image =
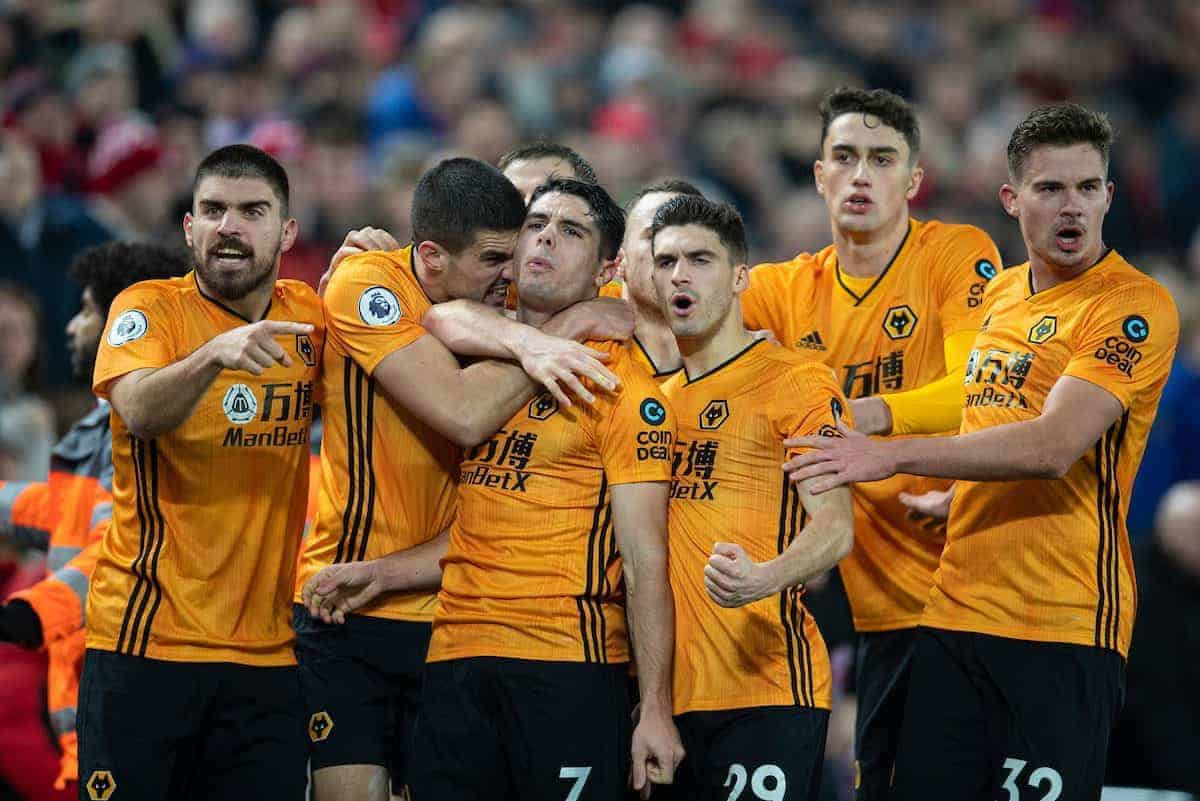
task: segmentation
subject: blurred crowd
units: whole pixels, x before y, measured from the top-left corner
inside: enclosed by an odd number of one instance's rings
[[[1189,407],[1200,392],[1200,53],[1200,3],[1190,0],[697,0],[670,2],[603,0],[518,0],[460,3],[408,0],[0,0],[0,478],[44,477],[50,446],[88,403],[87,389],[71,385],[64,327],[78,306],[79,292],[65,275],[71,259],[86,246],[117,237],[180,243],[193,168],[209,149],[244,140],[275,154],[289,170],[301,241],[283,261],[284,274],[314,283],[348,229],[370,224],[406,239],[412,190],[422,170],[444,156],[464,154],[492,161],[517,144],[543,136],[580,150],[618,201],[662,175],[686,176],[712,195],[734,202],[747,218],[755,261],[776,260],[829,244],[828,217],[810,179],[820,128],[817,105],[822,95],[842,83],[892,89],[913,100],[920,110],[924,180],[914,215],[978,224],[994,237],[1007,264],[1024,258],[1018,228],[1001,210],[996,191],[1006,178],[1004,148],[1013,125],[1037,103],[1070,98],[1108,113],[1119,134],[1110,171],[1118,189],[1106,226],[1106,242],[1173,290],[1183,323],[1179,354],[1133,499],[1129,528],[1148,541],[1159,499],[1178,481],[1200,478],[1200,423]]]

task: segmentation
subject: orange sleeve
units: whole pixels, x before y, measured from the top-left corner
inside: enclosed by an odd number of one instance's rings
[[[745,328],[752,330],[770,330],[778,335],[786,329],[787,322],[783,313],[788,306],[787,295],[787,270],[794,269],[790,262],[761,264],[756,266],[749,272],[749,285],[740,297]]]
[[[831,369],[823,365],[814,363],[794,366],[788,373],[786,391],[777,396],[780,409],[777,424],[781,438],[808,436],[841,436],[836,424],[842,420],[853,427],[853,421],[849,406]],[[787,457],[802,453],[805,449],[788,449]]]
[[[1160,386],[1169,373],[1179,336],[1179,321],[1174,302],[1166,290],[1155,284],[1138,282],[1112,291],[1099,300],[1078,324],[1079,330],[1072,332],[1073,354],[1062,374],[1086,380],[1110,392],[1128,410],[1141,392]]]
[[[595,436],[607,480],[611,485],[642,482],[669,481],[671,477],[671,451],[676,432],[676,420],[665,397],[656,383],[641,371],[629,370],[620,376],[623,385],[607,414],[597,422]]]
[[[113,301],[104,334],[100,342],[93,379],[93,392],[103,398],[108,398],[108,390],[113,380],[130,372],[145,368],[160,368],[170,365],[180,357],[174,343],[182,340],[177,327],[179,311],[155,282],[135,285],[124,291]]]
[[[110,496],[106,496],[94,507],[85,547],[62,567],[33,586],[12,596],[27,601],[38,615],[43,631],[43,644],[48,646],[71,635],[83,627],[88,586],[100,553],[102,540],[111,520],[112,506]]]
[[[56,510],[51,501],[50,485],[46,482],[0,482],[0,541],[10,541],[18,547],[44,550],[48,547],[49,537],[57,518]]]
[[[1002,269],[999,252],[989,235],[975,226],[957,225],[953,230],[939,256],[939,284],[937,292],[941,325],[945,337],[964,331],[977,331],[982,320],[984,294],[989,283]]]
[[[418,296],[419,290],[414,279],[396,275],[396,271],[402,268],[384,253],[368,252],[347,258],[333,275],[325,293],[326,335],[342,352],[350,356],[368,373],[372,373],[381,361],[391,353],[412,343],[427,333],[418,321],[429,303]]]

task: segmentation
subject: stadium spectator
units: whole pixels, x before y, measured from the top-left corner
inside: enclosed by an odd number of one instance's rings
[[[41,356],[44,351],[39,336],[40,311],[37,301],[27,289],[9,282],[0,282],[0,480],[35,480],[45,476],[54,435],[54,416],[47,403],[33,393],[41,382]]]

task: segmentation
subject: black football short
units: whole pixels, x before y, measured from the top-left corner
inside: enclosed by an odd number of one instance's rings
[[[417,724],[411,787],[413,801],[516,801],[526,799],[566,799],[570,801],[618,801],[626,785],[629,771],[631,726],[627,666],[482,657],[428,663]]]
[[[915,644],[915,627],[891,631],[867,632],[859,634],[856,658],[856,710],[855,785],[856,801],[887,801],[899,742]]]
[[[312,617],[302,605],[293,606],[293,626],[297,633],[296,650],[299,663],[312,770],[348,764],[372,764],[387,767],[396,793],[407,782],[406,767],[411,748],[412,730],[420,698],[420,686],[431,633],[430,623],[400,621],[348,614],[344,624],[326,624]]]
[[[815,801],[819,796],[829,715],[828,710],[799,706],[769,706],[719,711],[690,712],[675,717],[686,752],[669,795],[678,801],[726,801],[730,799],[774,799],[778,801]]]
[[[1117,652],[1083,645],[1026,641],[973,633],[919,627],[891,798],[895,801],[983,801],[1094,801],[1100,797],[1110,733],[1124,699],[1125,662]]]
[[[99,650],[86,651],[79,694],[79,797],[93,801],[163,801],[167,799],[303,799],[307,781],[303,715],[296,667],[256,667],[227,663],[170,662]]]

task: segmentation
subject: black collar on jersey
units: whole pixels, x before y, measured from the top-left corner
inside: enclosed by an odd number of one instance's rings
[[[1092,269],[1101,263],[1113,252],[1113,248],[1109,247],[1105,247],[1100,257],[1089,267],[1078,275],[1068,281],[1072,281],[1082,277]],[[1038,292],[1034,290],[1033,281],[1033,277],[1032,264],[1030,263],[1027,276],[1028,292],[1026,300],[1033,298]],[[1055,285],[1056,287],[1069,282],[1065,281]],[[1053,289],[1053,286],[1048,289]]]
[[[197,290],[201,297],[207,301],[215,305],[227,313],[234,316],[248,324],[252,324],[259,321],[251,320],[218,300],[208,295],[200,285],[194,271],[193,272],[193,279]],[[267,319],[273,302],[273,294],[262,316],[263,320]]]
[[[737,360],[757,346],[766,341],[765,339],[756,339],[753,342],[726,360],[699,376],[693,379],[687,372],[686,367],[683,368],[687,380],[684,384],[689,386],[701,380],[706,377],[713,375]]]
[[[653,378],[660,378],[672,375],[680,369],[671,370],[663,370],[658,366],[645,346],[640,339],[635,334],[632,338],[654,371]]]
[[[840,261],[835,261],[835,276],[838,283],[845,292],[855,299],[854,305],[858,306],[868,297],[884,278],[904,248],[913,227],[911,217],[905,234],[899,246],[888,263],[862,296],[858,295],[843,282]]]

